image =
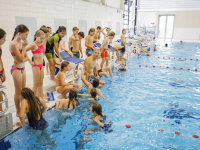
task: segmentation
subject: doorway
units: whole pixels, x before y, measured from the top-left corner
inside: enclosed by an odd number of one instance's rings
[[[159,25],[158,34],[158,38],[168,39],[172,39],[173,38],[174,28],[174,23],[175,15],[159,15]]]

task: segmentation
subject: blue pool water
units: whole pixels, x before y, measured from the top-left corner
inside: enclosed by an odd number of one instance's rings
[[[108,83],[101,89],[103,94],[113,102],[109,103],[101,98],[99,102],[103,108],[103,113],[106,114],[107,118],[113,122],[113,131],[107,134],[101,130],[95,130],[91,133],[89,138],[87,138],[84,131],[88,128],[95,128],[98,126],[90,119],[84,119],[92,116],[90,109],[90,103],[86,102],[81,102],[79,106],[73,111],[69,111],[63,110],[57,111],[53,109],[45,113],[45,117],[50,125],[47,130],[42,132],[30,130],[27,126],[7,137],[4,141],[9,141],[11,145],[10,149],[14,150],[18,149],[22,150],[43,149],[67,150],[80,149],[102,150],[113,149],[134,149],[141,150],[148,149],[153,150],[168,149],[172,150],[181,149],[200,149],[200,142],[198,138],[193,138],[192,135],[196,134],[200,136],[200,67],[199,63],[200,59],[200,46],[196,43],[175,43],[166,48],[161,45],[157,46],[158,51],[152,53],[152,57],[143,56],[139,58],[135,57],[127,62],[129,72],[120,72],[115,69],[113,78],[102,78]],[[130,124],[132,128],[126,128],[125,124]],[[176,135],[175,132],[180,132],[182,135]],[[165,130],[159,133],[159,129]],[[194,61],[194,59],[199,59],[199,61]],[[175,57],[177,59],[170,59]],[[187,70],[189,67],[191,70]]]

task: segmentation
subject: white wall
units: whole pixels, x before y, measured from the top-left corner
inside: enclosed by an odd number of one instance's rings
[[[159,19],[159,15],[164,15],[168,14],[168,15],[172,14],[175,15],[174,30],[174,34],[173,39],[182,40],[200,40],[200,11],[198,10],[192,10],[190,11],[155,11],[138,11],[137,14],[137,26],[139,26],[142,24],[150,24],[154,22],[156,25],[156,33],[158,33],[158,27]]]
[[[16,22],[15,18],[16,16],[27,17],[35,17],[37,21],[37,30],[43,25],[51,26],[54,30],[54,18],[63,19],[67,19],[67,38],[72,34],[72,29],[74,26],[78,26],[78,20],[87,20],[87,29],[92,28],[90,27],[95,27],[95,21],[101,21],[101,26],[103,27],[107,26],[107,21],[112,21],[112,30],[116,32],[116,22],[120,22],[120,31],[123,27],[123,23],[122,12],[117,14],[117,9],[111,8],[106,8],[105,6],[92,3],[79,0],[21,0],[0,0],[0,28],[4,29],[7,33],[7,40],[3,47],[3,54],[2,58],[6,69],[10,69],[13,63],[13,59],[9,51],[9,47],[8,47],[14,32],[16,26]],[[26,63],[26,69],[31,70],[30,64]],[[83,48],[85,51],[84,41],[83,39],[82,44]],[[119,35],[114,38],[119,39]],[[84,34],[87,35],[88,31]],[[118,7],[118,1],[117,4]]]
[[[105,0],[105,3],[108,5],[106,6],[116,7],[114,8],[119,8],[120,10],[121,4],[121,0]]]

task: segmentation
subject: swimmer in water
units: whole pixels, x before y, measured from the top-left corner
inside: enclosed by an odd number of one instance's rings
[[[121,66],[119,68],[120,71],[127,71],[128,69],[128,67],[126,65],[126,59],[122,58],[121,61]]]
[[[168,44],[166,42],[165,47],[168,47]]]
[[[77,99],[78,89],[74,87],[74,88],[71,89],[69,93],[69,98],[67,99],[63,99],[56,101],[56,108],[57,110],[61,108],[69,109],[71,109],[69,108],[74,109],[78,106],[79,102]]]
[[[95,92],[101,97],[106,100],[110,103],[111,103],[111,101],[103,96],[103,95],[100,89],[96,88],[99,86],[99,81],[101,81],[97,78],[94,79],[92,83],[92,84],[84,78],[84,71],[82,67],[80,68],[81,72],[81,78],[84,84],[86,85],[88,94],[87,95],[83,94],[78,94],[81,96],[90,96],[89,93],[91,94],[91,98],[95,98],[93,99],[98,100],[98,98],[99,97],[95,96]],[[93,88],[94,89],[96,90],[92,92],[91,92]]]
[[[94,133],[91,131],[99,130],[103,130],[105,132],[111,132],[113,131],[112,126],[113,122],[108,120],[106,115],[102,113],[102,108],[101,104],[97,103],[93,103],[91,107],[91,111],[94,115],[93,121],[99,125],[99,127],[95,128],[89,128],[85,129],[85,134],[87,138],[86,141],[92,140],[90,138],[90,133]],[[85,119],[87,119],[86,117]]]
[[[99,99],[97,93],[97,89],[96,88],[93,88],[90,90],[90,94],[78,94],[78,96],[80,96],[91,97],[86,99],[76,98],[79,100],[87,101],[92,102],[98,101]]]

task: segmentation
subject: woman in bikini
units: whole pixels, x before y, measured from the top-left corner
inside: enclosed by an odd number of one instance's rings
[[[28,44],[27,40],[26,39],[28,35],[29,31],[29,30],[26,26],[21,24],[22,25],[18,25],[15,29],[14,35],[11,42],[10,43],[9,48],[10,52],[13,57],[14,61],[14,63],[11,69],[11,73],[13,78],[15,89],[14,99],[16,108],[16,116],[19,116],[20,110],[21,95],[21,91],[26,85],[26,78],[25,65],[25,61],[27,61],[28,60],[33,67],[34,63],[27,57],[26,51],[26,47]]]
[[[37,30],[34,36],[34,42],[31,44],[26,48],[26,52],[28,52],[30,50],[32,51],[34,63],[35,65],[32,66],[33,76],[33,87],[32,89],[35,95],[37,95],[37,90],[38,92],[38,96],[43,97],[43,82],[44,74],[43,61],[44,51],[45,47],[43,47],[44,43],[43,45],[45,39],[45,35],[43,31],[41,30]]]
[[[61,64],[61,69],[58,73],[56,77],[56,91],[62,95],[62,98],[66,98],[66,93],[70,91],[70,89],[72,89],[74,87],[79,88],[79,85],[72,82],[68,83],[65,82],[66,75],[65,73],[70,70],[71,66],[70,66],[69,62],[63,61]]]
[[[0,85],[3,83],[1,82],[5,82],[6,78],[4,70],[4,67],[3,62],[1,58],[2,54],[2,45],[5,43],[6,39],[6,32],[2,29],[0,27]],[[0,102],[3,101],[3,96],[1,92],[0,93]],[[0,104],[0,112],[3,111],[2,104]]]

